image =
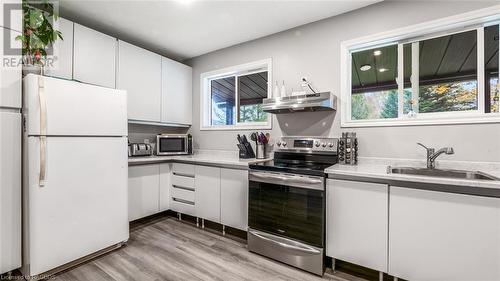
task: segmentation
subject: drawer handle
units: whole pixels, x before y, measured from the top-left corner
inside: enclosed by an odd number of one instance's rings
[[[196,190],[193,188],[185,187],[176,185],[172,185],[173,189],[174,188],[185,190],[194,192]]]
[[[177,198],[174,197],[172,198],[173,200],[174,201],[185,204],[192,205],[194,206],[195,204],[194,202],[190,201]]]
[[[195,176],[193,175],[181,173],[174,172],[173,174],[177,176],[187,177],[191,178],[195,178]]]

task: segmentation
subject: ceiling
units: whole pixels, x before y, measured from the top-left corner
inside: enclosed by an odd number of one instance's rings
[[[289,1],[285,0],[253,1],[166,0],[131,0],[127,1],[119,0],[66,0],[60,2],[60,12],[61,16],[129,42],[181,61],[213,51],[248,41],[353,10],[378,2],[383,0],[325,0],[327,1],[301,0]]]
[[[425,40],[419,42],[419,84],[423,85],[446,81],[456,81],[476,79],[477,73],[477,35],[476,30]],[[397,76],[397,44],[380,48],[354,53],[352,58],[352,81],[353,91],[359,93],[371,90],[397,89],[397,85],[395,80]],[[486,73],[498,73],[499,32],[497,26],[491,26],[484,29],[484,55]],[[411,67],[411,44],[404,44],[404,72],[405,84],[410,85]],[[371,66],[369,70],[361,71],[362,66]],[[380,51],[379,55],[375,55],[374,50]],[[382,67],[385,71],[381,72]]]

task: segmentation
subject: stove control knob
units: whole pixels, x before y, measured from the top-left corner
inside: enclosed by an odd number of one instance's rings
[[[288,145],[287,144],[284,140],[282,143],[283,148],[284,147]]]
[[[334,144],[332,143],[328,143],[328,147],[331,148],[333,148]]]
[[[281,146],[282,143],[279,141],[275,144],[279,145],[277,146]]]
[[[318,141],[316,141],[315,144],[316,147],[319,147],[320,146],[320,142]]]
[[[322,147],[326,147],[328,145],[326,143],[322,143]]]

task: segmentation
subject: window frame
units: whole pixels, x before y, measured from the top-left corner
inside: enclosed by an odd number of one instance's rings
[[[240,105],[238,89],[238,77],[266,71],[268,72],[267,98],[272,97],[272,58],[260,60],[233,66],[220,69],[203,73],[200,76],[200,130],[268,130],[272,129],[272,115],[267,112],[267,122],[239,122],[239,105]],[[231,125],[211,125],[212,112],[211,103],[212,105],[211,88],[211,81],[227,77],[232,77],[235,76],[235,105],[236,109],[235,116],[235,122]]]
[[[484,79],[485,75],[484,54],[484,27],[500,24],[500,4],[491,7],[423,23],[390,31],[341,42],[341,127],[365,127],[388,126],[430,125],[484,123],[500,123],[500,113],[485,113],[484,104],[485,91]],[[410,43],[414,46],[415,42],[472,30],[477,30],[477,77],[478,109],[470,111],[427,113],[418,114],[418,91],[414,91],[415,86],[418,86],[418,75],[412,75],[411,79],[412,85],[412,97],[416,102],[413,106],[417,116],[410,118],[403,114],[404,105],[403,101],[404,83],[403,46]],[[351,115],[352,81],[352,53],[370,49],[383,47],[396,44],[398,48],[398,73],[396,79],[398,86],[398,118],[393,118],[358,120],[353,120]],[[412,65],[413,71],[418,68],[418,60],[413,57],[415,52],[412,52],[412,62],[417,61]]]

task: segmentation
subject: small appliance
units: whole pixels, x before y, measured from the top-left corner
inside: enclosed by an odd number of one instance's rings
[[[156,155],[187,155],[193,153],[193,145],[192,136],[189,134],[161,134],[157,136],[156,151]]]
[[[128,155],[129,157],[142,156],[151,156],[153,153],[152,147],[150,144],[144,143],[130,143],[128,147]]]

